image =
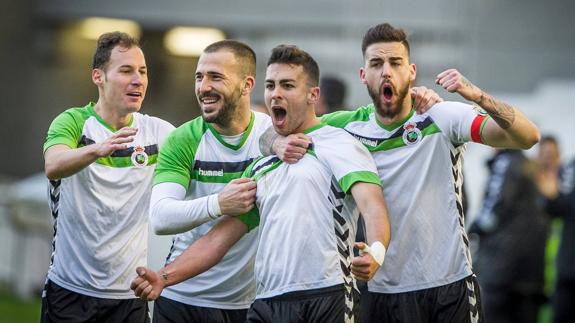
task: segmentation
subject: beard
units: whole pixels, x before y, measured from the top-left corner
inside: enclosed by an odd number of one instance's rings
[[[211,91],[206,93],[202,94],[202,97],[209,96],[219,96],[222,102],[222,106],[217,113],[213,114],[209,116],[202,111],[202,117],[204,121],[210,123],[214,123],[223,128],[225,128],[229,126],[236,110],[241,96],[241,90],[239,87],[229,95],[222,95],[216,92]]]
[[[367,89],[375,107],[377,113],[382,117],[392,119],[398,115],[401,111],[402,105],[408,93],[409,89],[409,85],[401,89],[400,90],[397,96],[396,104],[389,106],[385,106],[382,101],[381,97],[383,93],[381,93],[381,87],[375,89],[367,85]]]

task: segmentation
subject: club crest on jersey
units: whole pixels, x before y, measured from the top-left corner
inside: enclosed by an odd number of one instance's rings
[[[417,143],[421,141],[422,135],[421,130],[417,128],[415,123],[409,122],[411,123],[408,123],[403,126],[404,130],[402,137],[405,144],[408,145],[412,145]]]
[[[133,165],[137,167],[144,167],[147,165],[148,161],[148,156],[145,151],[145,148],[141,146],[136,146],[131,156],[131,160]]]

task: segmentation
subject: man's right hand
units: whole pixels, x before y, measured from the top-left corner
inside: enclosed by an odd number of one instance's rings
[[[249,178],[241,178],[230,181],[218,195],[218,200],[221,214],[233,216],[245,214],[253,208],[256,198],[256,182]]]
[[[162,292],[165,287],[165,283],[158,273],[152,271],[145,267],[138,267],[136,271],[138,275],[132,282],[130,287],[134,292],[135,296],[147,301],[156,300],[160,296]]]
[[[133,142],[134,137],[138,130],[136,128],[126,127],[119,130],[111,136],[104,141],[96,144],[95,154],[99,157],[106,157],[111,155],[114,151],[123,149],[127,149],[127,143]]]
[[[288,164],[294,164],[298,162],[305,154],[309,146],[312,142],[310,138],[302,133],[292,134],[285,137],[278,137],[274,142],[272,148],[273,152],[284,162]]]

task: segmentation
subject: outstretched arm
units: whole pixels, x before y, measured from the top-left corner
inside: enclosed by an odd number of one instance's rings
[[[154,300],[158,298],[165,287],[179,283],[202,273],[206,271],[218,263],[235,243],[240,240],[242,236],[248,232],[248,226],[241,221],[232,217],[224,216],[207,234],[195,242],[190,246],[177,258],[171,263],[156,272],[151,271],[144,267],[138,267],[136,271],[138,275],[131,283],[131,289],[134,290],[134,294],[144,300]]]
[[[355,257],[352,262],[352,271],[357,278],[363,280],[370,280],[383,262],[386,248],[388,247],[391,237],[391,232],[386,205],[381,186],[375,184],[369,183],[358,182],[351,187],[351,192],[362,215],[365,222],[367,242],[371,243],[370,247],[363,243],[356,243],[359,250],[368,251],[359,257]]]
[[[127,148],[127,143],[132,142],[137,131],[135,128],[122,128],[115,133],[103,142],[89,145],[79,148],[71,148],[63,144],[58,144],[50,147],[44,152],[45,166],[45,174],[51,180],[56,180],[70,176],[80,171],[101,157],[110,156],[114,151]]]
[[[529,149],[539,141],[540,135],[538,128],[522,113],[517,109],[512,106],[493,97],[466,79],[460,72],[455,69],[448,69],[437,76],[436,83],[440,85],[449,92],[457,92],[464,98],[475,103],[485,110],[492,119],[488,120],[484,127],[482,134],[482,138],[485,144],[494,147],[498,147],[524,149]]]

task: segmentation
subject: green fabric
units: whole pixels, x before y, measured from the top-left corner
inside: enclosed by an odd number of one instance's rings
[[[241,221],[247,225],[248,227],[248,232],[252,230],[258,226],[260,221],[259,210],[256,205],[251,210],[244,214],[234,217],[237,219]]]
[[[77,107],[71,108],[63,112],[53,120],[49,128],[43,148],[44,153],[49,147],[56,145],[63,144],[73,149],[77,147],[81,136],[85,121],[92,115],[93,107],[94,103],[90,103],[84,107]]]
[[[131,167],[135,165],[132,162],[131,157],[101,157],[96,160],[96,163],[99,164],[111,167],[119,168],[126,167]],[[157,156],[159,155],[150,155],[152,156],[148,156],[148,161],[146,165],[152,165],[156,163],[157,161]]]
[[[202,137],[207,130],[206,124],[201,117],[199,117],[182,125],[173,131],[166,140],[159,155],[153,181],[153,185],[166,182],[172,182],[180,184],[187,189],[192,178],[192,169],[196,152]]]
[[[320,118],[323,123],[339,128],[344,128],[348,124],[355,121],[368,121],[371,113],[375,111],[375,107],[371,104],[367,106],[361,107],[354,111],[338,111],[328,114],[324,115]]]
[[[381,180],[377,174],[369,171],[360,171],[356,172],[353,172],[346,175],[339,180],[339,184],[342,189],[345,193],[349,193],[349,191],[354,184],[358,182],[371,183],[381,186]]]
[[[219,142],[226,147],[231,149],[233,150],[237,150],[241,148],[249,136],[252,130],[255,118],[255,113],[251,112],[250,122],[240,141],[237,145],[233,145],[226,142],[221,136],[213,127],[211,124],[207,123],[207,126]]]

